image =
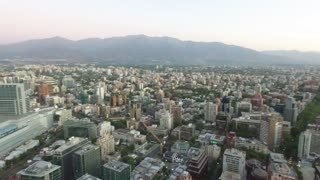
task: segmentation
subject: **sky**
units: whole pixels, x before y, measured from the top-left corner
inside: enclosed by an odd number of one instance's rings
[[[31,39],[38,39],[59,36],[74,40],[97,37],[102,38],[139,34],[144,34],[150,36],[169,36],[184,40],[215,42],[238,45],[258,50],[287,50],[320,51],[320,0],[0,0],[0,44],[13,43]]]

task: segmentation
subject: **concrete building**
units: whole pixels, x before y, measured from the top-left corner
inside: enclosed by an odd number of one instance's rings
[[[50,162],[42,161],[36,161],[36,162],[29,166],[25,169],[18,172],[17,174],[20,178],[20,180],[61,180],[62,178],[61,167],[57,165],[51,164]]]
[[[83,146],[78,150],[73,153],[73,170],[75,177],[75,178],[79,178],[87,173],[94,176],[99,177],[100,177],[101,173],[101,156],[100,147],[95,145],[90,144],[86,144],[88,145]]]
[[[205,105],[204,110],[204,118],[206,121],[213,122],[216,120],[216,116],[218,112],[218,106],[215,104],[211,102],[207,102]]]
[[[115,150],[115,142],[114,137],[110,134],[106,134],[102,136],[97,139],[96,144],[101,147],[101,155],[103,160],[107,160],[107,158],[109,154],[114,152]]]
[[[175,105],[171,107],[171,112],[173,119],[174,123],[179,124],[181,124],[182,120],[182,107],[178,105]]]
[[[251,113],[252,109],[252,104],[249,102],[244,101],[240,102],[237,102],[236,105],[235,112],[236,116],[241,116],[243,112],[250,113]]]
[[[203,149],[202,149],[191,147],[189,150],[187,155],[189,159],[187,163],[187,170],[191,175],[193,180],[202,180],[206,176],[208,168],[208,158],[205,150]]]
[[[131,170],[130,165],[119,161],[111,160],[112,161],[108,161],[108,163],[104,164],[103,167],[103,180],[130,180],[131,172]]]
[[[298,156],[299,158],[304,159],[313,159],[320,158],[320,131],[307,129],[307,130],[301,133],[299,137]]]
[[[160,152],[160,145],[158,143],[151,141],[150,142],[146,142],[140,146],[135,149],[135,153],[141,157],[143,158],[148,157],[156,157]]]
[[[176,127],[172,132],[171,135],[176,137],[180,140],[190,140],[194,137],[195,133],[195,125],[190,124],[188,125],[184,125]]]
[[[130,104],[130,115],[131,119],[135,119],[136,121],[140,121],[141,117],[141,104],[136,101],[132,101]]]
[[[64,123],[66,121],[70,119],[72,119],[72,110],[70,109],[59,109],[61,110],[57,110],[55,113],[56,117],[55,122],[58,126],[62,126]]]
[[[226,149],[223,155],[223,172],[230,172],[237,173],[240,175],[241,179],[242,180],[246,179],[245,162],[246,164],[246,153],[241,151],[237,149],[231,148],[233,149]]]
[[[171,115],[169,111],[165,110],[162,110],[161,112],[160,123],[160,127],[165,128],[171,130],[173,127],[173,120]]]
[[[55,150],[54,149],[52,160],[53,164],[55,164],[61,166],[62,170],[63,177],[62,180],[67,180],[72,179],[76,176],[74,176],[73,167],[73,160],[72,162],[73,157],[73,153],[80,149],[82,147],[90,143],[87,139],[76,137],[71,137],[68,142],[67,142]]]
[[[69,120],[64,123],[64,128],[63,126],[64,131],[64,135],[65,139],[66,139],[73,136],[76,137],[81,137],[88,138],[91,140],[96,139],[97,137],[97,128],[96,124],[88,119],[82,119],[80,120]]]
[[[284,157],[283,154],[274,153],[270,153],[269,163],[267,169],[268,175],[268,179],[273,180],[298,180],[297,174],[296,173],[293,168],[289,167],[287,162]]]
[[[260,133],[259,138],[261,142],[267,145],[270,150],[274,150],[274,149],[279,147],[280,145],[281,140],[282,136],[282,125],[283,119],[281,115],[274,113],[270,114],[265,114],[262,118],[260,126]]]
[[[131,180],[142,180],[140,179],[147,180],[151,180],[155,177],[158,172],[161,172],[162,169],[165,165],[161,160],[147,157],[142,161],[141,161],[139,165],[135,167],[136,168],[132,171]]]
[[[0,84],[0,115],[19,115],[27,113],[29,111],[30,107],[28,99],[26,95],[24,85],[19,83],[13,83],[11,84]]]
[[[299,113],[298,111],[297,104],[294,98],[292,97],[288,97],[285,102],[284,116],[284,120],[287,121],[291,122],[291,124],[293,124],[297,121],[298,113]]]

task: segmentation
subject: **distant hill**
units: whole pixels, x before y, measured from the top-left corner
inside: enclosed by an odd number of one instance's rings
[[[20,59],[29,58],[36,59],[42,62],[52,59],[65,59],[82,62],[95,62],[125,64],[181,64],[185,65],[198,64],[251,64],[281,64],[300,63],[296,59],[292,60],[292,57],[286,56],[279,54],[267,52],[261,52],[238,46],[225,44],[218,42],[203,42],[183,41],[169,37],[151,37],[143,35],[130,35],[130,36],[106,38],[107,39],[92,38],[74,41],[59,37],[55,37],[46,39],[33,40],[12,44],[0,46],[0,59]]]
[[[286,57],[290,59],[294,62],[296,62],[308,64],[320,64],[320,52],[304,52],[293,50],[286,51],[282,50],[277,50],[279,51],[263,51],[264,54],[271,55]]]

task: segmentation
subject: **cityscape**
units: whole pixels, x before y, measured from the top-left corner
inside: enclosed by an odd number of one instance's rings
[[[187,0],[136,1],[124,0],[55,0],[1,1],[0,15],[0,180],[320,180],[320,24],[320,0],[269,0],[265,1],[249,0],[203,0],[199,1]]]

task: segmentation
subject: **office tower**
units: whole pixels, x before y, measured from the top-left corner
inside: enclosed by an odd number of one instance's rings
[[[131,170],[130,165],[119,161],[112,160],[107,163],[103,165],[103,180],[130,180],[131,172]]]
[[[204,110],[204,118],[206,121],[213,122],[216,120],[216,116],[218,111],[218,109],[217,105],[211,102],[207,102],[205,105]]]
[[[57,165],[51,164],[50,162],[42,161],[36,161],[36,162],[26,168],[27,169],[22,170],[16,174],[20,177],[20,180],[61,180],[62,178],[61,167]]]
[[[73,157],[73,153],[82,147],[90,143],[87,139],[76,137],[71,137],[68,142],[58,148],[53,152],[52,163],[57,165],[61,166],[62,170],[63,177],[62,180],[69,180],[74,178],[73,167],[73,160],[72,162]]]
[[[75,85],[75,80],[70,76],[65,76],[62,80],[62,85],[66,87],[67,88],[71,88],[75,87],[76,83]]]
[[[101,103],[99,104],[103,103],[105,94],[105,91],[103,86],[97,86],[96,89],[96,94],[98,98],[98,103]]]
[[[304,158],[309,159],[315,159],[319,157],[320,157],[320,132],[316,130],[307,129],[307,130],[301,133],[299,137],[298,156],[299,158],[304,159]]]
[[[28,112],[29,110],[29,102],[27,97],[26,97],[24,85],[22,84],[16,83],[14,84],[0,84],[0,115],[20,115]]]
[[[279,147],[282,136],[282,125],[283,119],[281,115],[274,113],[270,114],[264,114],[262,117],[262,119],[260,125],[260,136],[259,134],[260,141],[267,145],[270,150],[274,150],[274,149]]]
[[[115,144],[114,137],[110,134],[104,134],[104,135],[98,138],[96,144],[100,146],[101,148],[101,155],[103,160],[107,160],[107,156],[111,153],[115,151]]]
[[[80,120],[69,120],[64,123],[64,137],[67,138],[74,136],[75,137],[85,137],[90,139],[91,140],[96,139],[97,137],[97,128],[96,124],[88,119],[82,119]]]
[[[236,107],[235,112],[236,116],[241,116],[242,114],[242,112],[246,112],[251,113],[252,109],[252,104],[249,102],[241,101],[243,102],[238,102],[236,103]]]
[[[131,104],[130,111],[130,115],[131,119],[135,119],[136,121],[140,121],[141,117],[141,104],[136,101],[132,101]]]
[[[223,172],[231,172],[239,174],[242,180],[246,179],[245,169],[246,157],[246,153],[241,151],[237,149],[232,148],[230,149],[226,149],[223,155]]]
[[[298,111],[297,104],[294,98],[292,97],[288,97],[286,101],[285,100],[284,116],[284,120],[287,121],[291,122],[292,125],[296,123],[298,115]]]
[[[73,153],[73,170],[75,177],[75,178],[79,178],[85,174],[87,173],[94,176],[99,177],[100,177],[101,173],[101,156],[100,147],[92,144],[88,144],[84,146],[83,146],[79,149]]]
[[[171,111],[174,123],[179,124],[183,123],[182,122],[182,107],[178,105],[175,105],[171,107]]]
[[[161,111],[160,120],[160,127],[165,128],[171,130],[173,127],[173,120],[169,111],[165,110],[163,110]]]
[[[188,152],[187,156],[190,158],[187,164],[187,170],[191,175],[193,180],[202,180],[206,176],[208,168],[208,158],[205,150],[203,149],[202,149],[191,147]]]

